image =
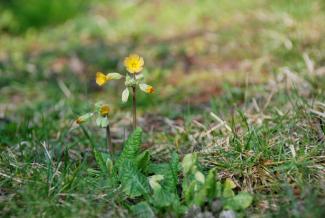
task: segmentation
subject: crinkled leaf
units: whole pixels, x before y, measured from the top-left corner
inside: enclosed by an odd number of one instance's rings
[[[235,194],[233,190],[231,189],[224,189],[223,192],[223,197],[227,198],[235,196]]]
[[[203,173],[199,171],[198,170],[195,174],[195,179],[199,182],[203,184],[205,183],[205,177]]]
[[[129,137],[127,141],[124,146],[123,150],[118,159],[116,163],[118,167],[124,160],[134,160],[137,156],[139,152],[140,148],[142,134],[142,130],[139,128],[138,128],[134,130],[134,131]]]
[[[106,173],[108,170],[107,165],[106,167],[106,163],[101,153],[102,152],[97,151],[97,149],[93,149],[94,154],[96,162],[100,168],[102,172]]]
[[[192,201],[194,197],[195,189],[196,185],[196,181],[192,181],[188,184],[184,181],[182,185],[183,191],[183,195],[185,199],[185,201],[187,204],[191,204]]]
[[[110,153],[101,152],[101,153],[103,160],[105,163],[106,168],[108,169],[111,174],[113,170],[113,162],[109,154]]]
[[[169,167],[171,171],[171,173],[173,177],[174,188],[175,187],[176,187],[178,183],[178,174],[180,169],[179,158],[178,154],[175,152],[173,152],[171,158],[171,160],[169,164]]]
[[[232,189],[236,188],[236,184],[233,182],[234,181],[229,178],[228,178],[225,180],[224,187],[225,185],[225,189]]]
[[[157,164],[151,164],[149,170],[151,172],[163,176],[163,178],[159,183],[159,184],[161,186],[160,190],[159,188],[154,190],[153,199],[153,204],[159,207],[163,207],[180,204],[179,203],[179,198],[177,194],[177,189],[179,168],[179,158],[176,152],[172,153],[171,159],[169,163]]]
[[[149,177],[149,181],[150,187],[155,191],[159,191],[157,190],[161,189],[161,186],[159,182],[164,179],[164,176],[162,175],[154,175]]]
[[[169,163],[155,164],[151,164],[149,170],[151,173],[163,175],[164,177],[163,181],[160,182],[163,188],[172,193],[176,193],[178,181],[179,165],[179,158],[176,152],[175,152],[173,153],[172,154],[171,159]]]
[[[252,204],[253,198],[248,192],[241,192],[237,195],[227,200],[225,204],[225,208],[228,209],[239,210],[243,210],[247,208]]]
[[[236,186],[234,182],[229,178],[227,178],[224,184],[223,197],[233,197],[235,194],[232,189],[234,189]]]
[[[154,218],[156,217],[152,209],[148,203],[144,201],[132,206],[131,209],[133,216],[140,218]]]
[[[119,175],[123,190],[130,198],[132,198],[146,194],[150,192],[149,182],[147,178],[137,169],[135,165],[131,160],[125,159],[121,164],[119,170]]]
[[[188,153],[190,154],[186,154],[183,159],[182,164],[183,171],[184,175],[188,174],[196,164],[197,160],[197,154],[195,153]]]
[[[215,178],[215,172],[214,170],[210,170],[207,177],[205,179],[204,185],[199,188],[195,193],[194,199],[193,199],[195,204],[197,205],[201,205],[207,200],[211,200],[215,198],[217,194],[216,195],[217,191],[216,189],[217,187],[217,182]]]
[[[155,190],[153,195],[152,196],[152,204],[156,206],[157,207],[167,207],[178,203],[178,197],[175,193],[169,192],[166,189],[162,188],[160,189]]]
[[[136,157],[136,162],[137,168],[141,170],[142,172],[146,172],[150,163],[150,155],[148,151],[145,151],[143,152]]]

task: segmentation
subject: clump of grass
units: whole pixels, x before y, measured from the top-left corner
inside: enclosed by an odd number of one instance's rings
[[[4,13],[2,17],[0,17],[0,30],[8,31],[11,33],[22,33],[30,29],[39,29],[44,27],[61,23],[75,16],[86,9],[86,6],[90,3],[86,3],[86,1],[78,0],[50,0],[46,1],[38,0],[31,0],[27,2],[19,0],[12,0],[0,3],[2,7],[2,13]]]

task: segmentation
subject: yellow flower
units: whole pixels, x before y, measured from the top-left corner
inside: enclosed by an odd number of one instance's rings
[[[140,89],[145,92],[150,94],[154,92],[154,88],[152,86],[142,83],[140,84],[139,85]]]
[[[110,109],[108,105],[102,105],[100,109],[100,112],[101,116],[107,116],[110,111]]]
[[[100,86],[104,85],[107,81],[108,80],[106,76],[107,75],[105,75],[101,72],[97,72],[96,75],[96,83]]]
[[[107,81],[112,80],[117,80],[123,78],[121,77],[123,76],[118,73],[109,73],[106,75],[101,72],[97,72],[96,75],[96,83],[100,86],[104,85]]]
[[[127,69],[127,71],[133,74],[139,73],[143,69],[144,61],[142,57],[136,54],[132,54],[130,55],[124,59],[124,64]]]

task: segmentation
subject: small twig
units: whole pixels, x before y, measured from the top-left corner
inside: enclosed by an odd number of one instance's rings
[[[210,115],[220,123],[225,126],[226,129],[230,132],[232,132],[231,128],[229,127],[225,121],[218,117],[215,113],[211,112],[210,111]]]
[[[272,90],[270,94],[267,98],[266,102],[263,108],[263,111],[265,111],[271,101],[272,98],[275,93],[275,90]]]
[[[0,176],[10,179],[14,180],[15,182],[22,183],[22,180],[15,178],[9,175],[5,174],[1,172],[0,171]]]
[[[46,143],[45,141],[41,143],[41,144],[45,150],[46,154],[47,155],[49,160],[51,163],[52,166],[53,164],[53,162],[50,154],[47,148]]]
[[[67,98],[70,98],[72,96],[71,92],[66,85],[62,80],[58,80],[57,82],[58,82],[59,87]]]
[[[324,118],[325,118],[325,113],[311,109],[310,108],[310,112],[314,113],[315,114],[319,116],[317,117]]]
[[[257,112],[259,113],[261,111],[257,103],[255,98],[253,98],[253,105]]]

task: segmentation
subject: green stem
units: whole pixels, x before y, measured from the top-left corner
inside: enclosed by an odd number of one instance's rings
[[[106,128],[106,136],[108,151],[113,156],[115,152],[115,148],[112,143],[110,129],[109,125],[107,125]]]
[[[133,116],[133,130],[135,130],[137,126],[136,110],[136,87],[134,86],[132,86],[132,92],[133,108],[133,114],[132,112]]]

